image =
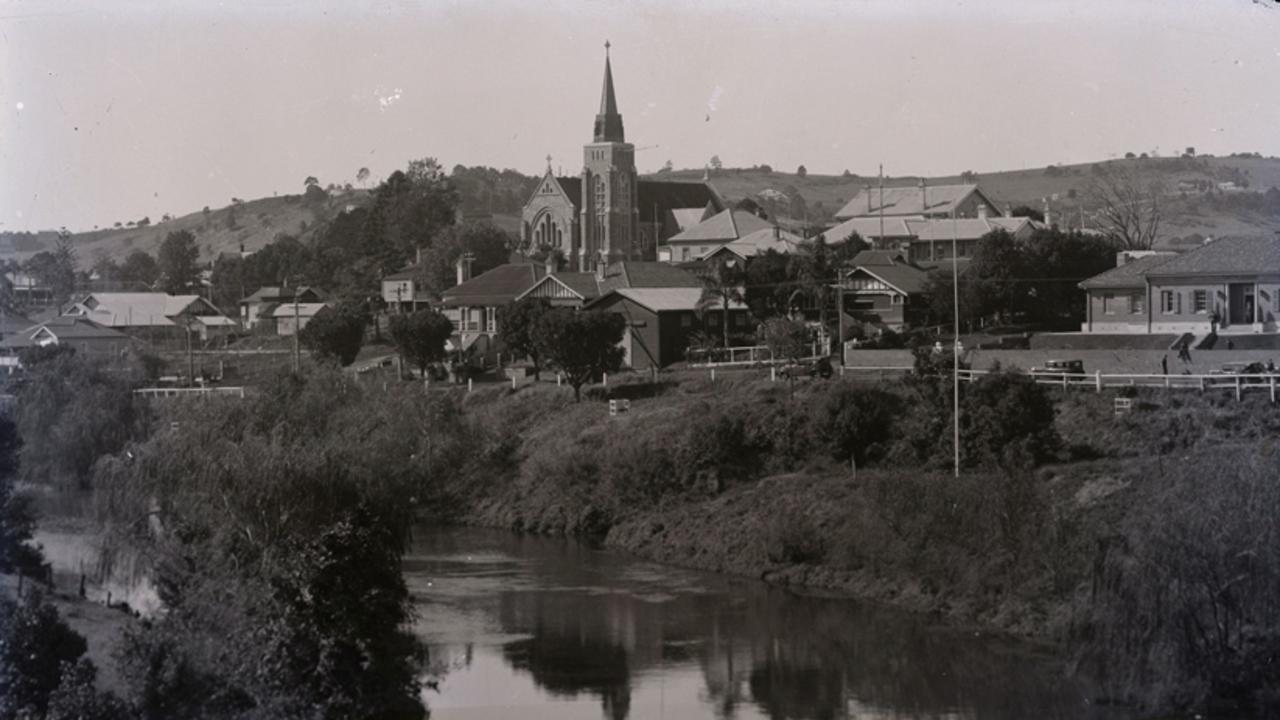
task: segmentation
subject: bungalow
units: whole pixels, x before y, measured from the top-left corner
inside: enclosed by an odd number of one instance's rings
[[[922,321],[925,313],[925,291],[928,271],[909,261],[903,254],[898,252],[869,250],[860,253],[849,263],[854,267],[843,276],[841,283],[845,312],[856,321],[898,331],[909,325]]]
[[[319,303],[327,299],[325,293],[317,288],[305,286],[295,287],[265,286],[239,301],[241,323],[245,329],[254,329],[263,323],[271,324],[276,306],[285,303]]]
[[[1004,230],[1020,240],[1028,240],[1042,225],[1026,217],[1005,217],[988,215],[984,206],[979,206],[979,218],[883,218],[852,218],[824,232],[821,237],[829,244],[840,244],[855,232],[877,249],[904,251],[911,262],[935,262],[952,257],[954,240],[956,255],[961,258],[971,258],[979,240],[985,235],[996,230]]]
[[[99,324],[138,338],[151,341],[184,337],[184,327],[197,332],[204,343],[217,338],[227,338],[238,330],[238,323],[225,315],[207,300],[197,295],[172,296],[165,293],[149,292],[145,293],[93,293],[83,297],[72,305],[65,315],[90,319]]]
[[[1217,240],[1181,254],[1154,253],[1133,259],[1120,256],[1117,267],[1079,283],[1086,292],[1086,320],[1081,330],[1092,333],[1208,333],[1214,331],[1229,333],[1275,333],[1280,312],[1280,238],[1243,237]]]
[[[961,184],[928,186],[922,179],[916,186],[880,187],[867,186],[861,190],[834,216],[838,219],[893,217],[934,218],[978,218],[980,211],[995,217],[1000,212],[995,202],[976,184]]]
[[[795,251],[805,242],[802,237],[775,226],[755,231],[715,249],[699,258],[704,262],[717,258],[747,260],[772,250],[784,254],[789,254]]]
[[[282,337],[289,337],[302,330],[318,312],[330,305],[322,302],[300,303],[294,303],[290,302],[276,307],[271,313],[277,334]]]
[[[423,270],[422,266],[414,265],[392,274],[383,277],[381,283],[381,295],[388,308],[394,312],[412,312],[422,307],[429,307],[435,298],[421,281]],[[465,281],[460,275],[458,285]]]
[[[101,356],[118,356],[129,348],[133,341],[129,336],[85,318],[66,316],[60,316],[7,336],[0,343],[0,367],[6,367],[11,373],[18,365],[17,354],[26,348],[56,346],[69,347],[82,354]]]
[[[671,263],[689,262],[705,256],[723,246],[760,230],[772,229],[772,225],[767,221],[748,211],[730,208],[709,217],[701,222],[678,233],[667,240],[665,247],[659,247],[658,260]]]
[[[701,331],[714,336],[720,335],[723,316],[718,301],[700,307],[703,290],[698,287],[654,287],[650,288],[619,288],[610,291],[583,306],[587,309],[618,313],[626,319],[627,329],[621,344],[624,351],[624,366],[639,370],[664,367],[684,360],[692,333]],[[749,311],[745,305],[735,302],[729,306],[729,322],[736,331],[747,331],[750,324]]]

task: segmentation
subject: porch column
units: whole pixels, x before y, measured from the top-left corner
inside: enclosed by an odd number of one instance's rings
[[[1261,322],[1259,310],[1261,305],[1260,301],[1259,286],[1256,278],[1253,287],[1253,297],[1254,301],[1253,308],[1253,317],[1251,321],[1255,326]],[[1255,328],[1256,330],[1260,328]]]

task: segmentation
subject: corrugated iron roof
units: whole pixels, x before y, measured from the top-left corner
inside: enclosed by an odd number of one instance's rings
[[[493,306],[505,304],[511,301],[534,285],[545,273],[545,267],[539,263],[526,262],[502,264],[483,273],[442,293],[442,304],[449,307],[464,306]]]
[[[1154,255],[1148,255],[1131,259],[1123,264],[1087,279],[1078,284],[1084,289],[1119,288],[1141,288],[1146,286],[1145,275],[1146,271],[1171,260],[1176,256],[1170,253]]]
[[[702,288],[619,288],[599,298],[590,305],[597,305],[610,295],[616,294],[626,298],[654,312],[691,311],[698,309],[703,293]],[[720,307],[718,299],[710,300],[702,309],[716,309]],[[729,310],[746,309],[745,305],[739,302],[732,302]]]
[[[880,215],[882,209],[885,216],[923,215],[949,213],[966,199],[973,192],[981,192],[977,184],[953,184],[921,187],[917,185],[909,186],[863,188],[834,216],[839,219]],[[991,202],[983,192],[983,199]]]
[[[688,229],[677,234],[669,239],[667,243],[719,241],[724,242],[733,241],[758,230],[771,228],[770,223],[745,210],[727,209]]]

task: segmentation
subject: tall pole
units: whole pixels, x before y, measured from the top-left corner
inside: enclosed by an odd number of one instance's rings
[[[294,317],[293,348],[293,369],[295,373],[300,372],[300,336],[299,317],[298,290],[295,286],[293,290],[294,298]]]
[[[877,240],[877,246],[882,249],[885,247],[884,228],[884,184],[883,165],[880,163],[879,170],[879,237]]]
[[[188,318],[184,323],[186,331],[188,366],[188,380],[191,386],[195,384],[194,369],[194,363],[192,346],[191,331],[192,319]]]
[[[958,270],[958,227],[955,208],[952,212],[953,228],[952,259],[953,273],[953,394],[953,437],[954,459],[954,475],[957,479],[960,475],[960,392],[959,388],[960,336],[959,313]]]

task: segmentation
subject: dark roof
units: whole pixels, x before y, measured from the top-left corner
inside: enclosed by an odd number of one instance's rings
[[[556,177],[557,182],[576,208],[580,207],[581,203],[581,177]]]
[[[306,286],[291,287],[283,286],[264,286],[240,301],[241,304],[269,301],[293,300],[295,292],[301,295],[311,293],[318,299],[325,300],[325,294],[317,288]]]
[[[1148,270],[1146,274],[1150,276],[1199,275],[1245,275],[1280,274],[1280,238],[1249,237],[1220,239],[1175,257]]]
[[[553,277],[584,299],[588,300],[597,296],[599,292],[595,274],[591,272],[555,272]]]
[[[442,295],[442,303],[447,306],[458,306],[467,305],[488,306],[501,305],[511,301],[531,287],[545,274],[545,267],[539,263],[526,262],[500,265],[484,273],[445,291]]]
[[[640,179],[637,187],[639,216],[642,221],[651,220],[655,205],[659,213],[678,208],[704,208],[710,203],[716,212],[723,210],[725,206],[723,201],[712,187],[704,182],[687,182]]]
[[[1123,264],[1087,279],[1078,284],[1082,288],[1088,289],[1095,288],[1141,288],[1146,286],[1145,275],[1148,270],[1169,261],[1176,256],[1166,253],[1143,256],[1130,259]]]
[[[406,268],[391,274],[383,276],[383,281],[393,281],[412,280],[419,276],[421,268],[415,265]]]
[[[119,340],[128,340],[129,336],[88,319],[74,316],[59,316],[7,336],[0,345],[10,348],[18,348],[27,347],[33,344],[34,336],[42,330],[46,330],[51,333],[61,342],[96,339]]]
[[[924,290],[928,272],[918,267],[908,264],[884,264],[880,265],[860,265],[849,273],[863,272],[874,276],[903,292],[909,294],[921,294]]]
[[[697,277],[685,270],[667,263],[643,261],[623,261],[612,264],[606,272],[605,285],[608,290],[617,287],[644,288],[677,287],[701,287],[702,283]]]
[[[882,266],[900,264],[909,264],[903,252],[891,250],[863,250],[853,257],[849,263],[855,267],[862,266]]]

